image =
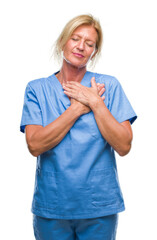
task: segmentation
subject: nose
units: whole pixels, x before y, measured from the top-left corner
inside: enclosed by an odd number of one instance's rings
[[[77,45],[77,48],[81,51],[85,50],[84,49],[84,41],[82,40],[83,41],[79,41]]]

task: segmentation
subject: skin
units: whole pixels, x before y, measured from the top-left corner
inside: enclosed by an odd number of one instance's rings
[[[61,70],[56,76],[64,88],[64,92],[69,98],[71,102],[71,106],[53,122],[44,127],[40,125],[26,125],[26,139],[30,153],[34,156],[37,156],[54,147],[61,142],[64,137],[68,132],[80,116],[89,112],[93,111],[98,127],[102,135],[120,156],[124,156],[130,151],[132,138],[132,130],[129,121],[125,121],[121,123],[117,122],[105,105],[104,100],[104,96],[101,97],[105,90],[104,84],[96,84],[95,79],[91,78],[91,87],[89,88],[84,86],[80,83],[86,71],[86,66],[89,60],[95,56],[97,52],[96,47],[97,33],[93,26],[86,26],[84,25],[77,28],[72,35],[63,48],[63,62]]]

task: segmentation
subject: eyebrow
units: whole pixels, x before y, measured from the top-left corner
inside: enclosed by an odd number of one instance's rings
[[[82,37],[78,34],[72,34],[73,37],[74,35],[79,37],[80,38]],[[85,40],[87,41],[91,41],[90,42],[96,43],[96,42],[90,39]]]

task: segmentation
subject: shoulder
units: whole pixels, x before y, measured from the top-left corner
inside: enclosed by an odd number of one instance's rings
[[[27,83],[27,88],[31,88],[30,89],[35,91],[35,92],[37,91],[46,85],[48,85],[46,84],[50,81],[49,80],[53,78],[54,74],[51,75],[47,77],[44,77],[32,80]]]
[[[90,73],[94,76],[92,77],[95,77],[96,82],[103,83],[107,86],[111,87],[115,87],[120,84],[117,78],[111,75],[104,74],[100,73],[93,73],[95,72],[91,73],[93,72]]]

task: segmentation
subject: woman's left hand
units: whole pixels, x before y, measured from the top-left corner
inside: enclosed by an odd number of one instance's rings
[[[96,101],[100,100],[100,99],[104,100],[105,98],[103,95],[101,98],[101,96],[105,91],[105,85],[103,84],[97,84],[95,80],[95,77],[92,77],[91,82],[91,87],[86,87],[77,82],[73,81],[71,81],[65,84],[63,84],[64,93],[69,97],[73,98],[82,103],[90,107]]]

